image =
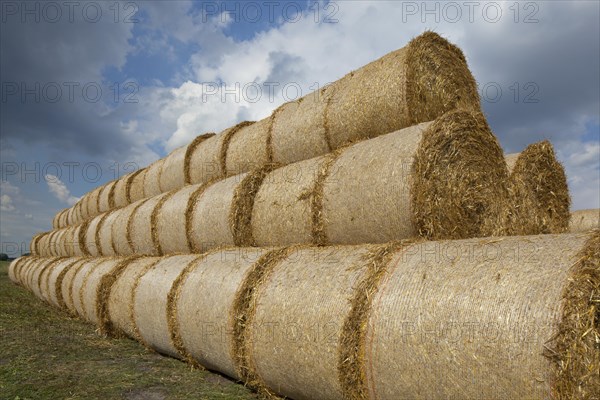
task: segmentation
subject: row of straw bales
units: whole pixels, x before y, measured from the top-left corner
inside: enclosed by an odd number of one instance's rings
[[[122,256],[134,254],[160,255],[181,252],[202,252],[221,246],[274,246],[295,244],[344,244],[381,243],[418,236],[434,239],[573,232],[582,232],[599,227],[600,211],[591,210],[569,213],[570,198],[563,167],[556,159],[552,145],[546,141],[530,145],[523,152],[506,156],[507,173],[501,165],[499,147],[479,113],[455,111],[437,119],[434,123],[425,123],[342,148],[332,154],[278,168],[266,168],[202,185],[191,185],[102,214],[86,222],[33,238],[31,247],[34,253],[43,256]],[[434,143],[435,137],[444,137],[448,142]],[[449,148],[448,143],[460,143]],[[478,198],[468,197],[477,192]],[[463,210],[477,210],[467,214]]]
[[[600,391],[600,366],[598,309],[600,280],[600,231],[588,233],[448,241],[405,241],[380,245],[218,249],[206,253],[155,257],[61,258],[22,257],[10,264],[10,278],[47,302],[91,322],[106,334],[128,336],[159,352],[229,375],[268,395],[285,396],[296,399],[432,399],[455,398],[591,398]]]
[[[450,112],[435,120],[341,148],[331,154],[277,168],[268,167],[202,185],[190,185],[100,215],[81,224],[57,230],[34,240],[32,246],[34,253],[44,256],[123,256],[135,254],[158,255],[180,252],[203,252],[219,246],[277,246],[293,244],[343,244],[382,243],[419,236],[434,239],[481,237],[500,233],[504,204],[497,199],[507,199],[506,183],[508,174],[500,146],[479,112],[459,110]]]
[[[329,153],[349,143],[373,137],[432,120],[456,108],[479,110],[479,97],[476,84],[461,50],[433,32],[426,32],[411,41],[408,45],[354,71],[339,80],[295,101],[283,104],[269,117],[257,122],[243,122],[216,135],[212,134],[202,135],[188,145],[174,151],[166,157],[141,170],[99,187],[84,196],[78,203],[56,215],[53,224],[54,228],[62,228],[82,222],[103,212],[191,184],[201,184],[261,168],[273,164],[285,165]]]

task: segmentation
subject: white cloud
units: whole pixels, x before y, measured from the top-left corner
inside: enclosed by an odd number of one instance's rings
[[[74,205],[79,199],[79,198],[72,196],[69,190],[64,183],[57,177],[53,175],[49,174],[45,176],[46,182],[51,193],[59,200],[69,205]]]
[[[10,212],[15,210],[15,209],[12,198],[8,195],[3,193],[0,197],[0,210],[3,211]]]

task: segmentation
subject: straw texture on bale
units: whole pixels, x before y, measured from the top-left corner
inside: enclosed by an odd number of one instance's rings
[[[510,195],[506,210],[508,220],[505,234],[512,235],[525,235],[555,233],[562,233],[568,230],[570,215],[569,210],[571,202],[567,183],[566,175],[562,165],[556,158],[553,147],[549,141],[543,141],[528,146],[522,153],[507,156],[506,162],[510,172],[509,185]]]
[[[143,342],[157,351],[175,357],[179,356],[177,350],[171,342],[167,314],[167,300],[169,291],[173,283],[185,267],[199,257],[198,255],[176,255],[164,258],[147,271],[140,279],[134,293],[133,312],[135,325]]]
[[[169,294],[169,302],[168,313],[170,320],[171,339],[181,358],[210,369],[219,371],[229,376],[239,379],[234,356],[234,328],[236,321],[234,310],[234,301],[255,263],[266,251],[262,249],[253,248],[218,251],[208,253],[203,258],[196,260],[187,267],[174,283]],[[199,297],[199,293],[205,293]]]
[[[600,229],[600,209],[588,209],[586,210],[580,210],[572,212],[569,227],[569,231],[574,233],[579,232],[586,232],[595,229]]]
[[[549,235],[533,237],[508,237],[495,240],[476,239],[452,242],[426,242],[411,246],[392,260],[392,266],[374,297],[366,337],[365,391],[373,398],[386,399],[408,398],[423,399],[468,398],[587,398],[600,387],[599,356],[593,344],[600,333],[597,317],[597,291],[600,284],[600,260],[598,252],[598,233],[591,235]],[[573,287],[572,281],[582,277],[581,269],[585,270],[585,286]],[[570,388],[556,385],[565,374]],[[554,342],[564,337],[564,352]],[[588,253],[592,248],[595,253],[582,258],[581,252]],[[548,359],[547,353],[556,354],[557,360]],[[411,371],[401,375],[396,371]]]

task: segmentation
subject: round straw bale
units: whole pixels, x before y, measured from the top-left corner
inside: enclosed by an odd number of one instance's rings
[[[78,262],[73,265],[66,271],[60,284],[60,289],[58,287],[56,291],[60,290],[60,296],[58,297],[62,299],[63,308],[71,314],[76,315],[77,313],[74,304],[73,292],[72,290],[74,279],[80,270],[93,259],[85,257],[81,257]]]
[[[236,248],[209,253],[202,258],[193,262],[180,276],[171,289],[169,295],[168,310],[172,342],[183,359],[190,357],[199,364],[209,369],[219,371],[239,380],[234,355],[234,326],[236,322],[234,311],[235,300],[254,265],[267,251],[263,249],[253,248]]]
[[[70,296],[75,314],[81,318],[89,320],[84,302],[85,291],[84,290],[91,273],[103,263],[108,260],[105,258],[87,258],[75,273],[70,284]]]
[[[247,321],[248,357],[250,361],[248,366],[266,388],[270,388],[281,395],[296,399],[343,398],[338,376],[338,345],[345,318],[350,311],[350,300],[356,283],[366,271],[368,247],[332,247],[317,251],[313,249],[301,249],[291,254],[277,265],[257,289],[253,301],[256,305]]]
[[[160,178],[165,159],[159,159],[153,163],[148,167],[144,177],[144,184],[143,188],[144,192],[144,197],[149,198],[158,195],[162,193],[160,186]]]
[[[22,268],[20,269],[19,274],[19,282],[21,286],[28,290],[28,283],[30,272],[31,271],[33,266],[36,265],[37,261],[40,257],[38,256],[32,256],[29,260],[25,262]]]
[[[146,199],[135,212],[132,213],[128,223],[130,226],[130,237],[132,244],[133,253],[144,255],[158,255],[158,250],[155,245],[152,235],[152,216],[156,208],[160,207],[164,198],[165,198],[170,194],[166,193],[161,194],[161,195]],[[127,254],[119,254],[122,255],[129,255]]]
[[[17,258],[10,263],[8,269],[8,276],[11,281],[16,284],[19,284],[19,274],[20,270],[23,266],[29,259],[29,257],[22,257],[24,256]]]
[[[32,272],[36,269],[39,264],[39,260],[43,257],[34,257],[31,261],[31,262],[26,265],[22,274],[22,285],[26,290],[30,291],[30,286],[31,276]]]
[[[339,244],[380,243],[416,236],[431,238],[453,238],[487,236],[501,224],[502,209],[497,199],[506,199],[507,172],[500,146],[480,113],[462,110],[450,112],[431,123],[424,123],[343,148],[326,156],[283,167],[267,175],[255,198],[251,220],[253,237],[257,245],[285,245],[290,243]]]
[[[155,211],[156,215],[155,229],[157,237],[158,252],[162,254],[179,253],[188,253],[192,250],[189,246],[186,226],[187,226],[187,218],[191,217],[191,213],[187,212],[189,206],[193,206],[190,202],[193,194],[205,187],[204,185],[189,185],[174,193],[164,201],[161,207]]]
[[[71,223],[74,218],[72,209],[70,208],[68,209],[66,209],[62,217],[61,226],[62,224],[61,228],[67,226]]]
[[[41,299],[42,295],[40,291],[41,278],[42,274],[48,266],[58,259],[55,257],[44,257],[39,259],[34,268],[31,272],[29,279],[28,288],[35,296]]]
[[[52,224],[53,228],[54,229],[58,229],[63,227],[62,225],[62,221],[61,219],[63,215],[68,209],[64,209],[55,214]]]
[[[80,244],[87,252],[90,256],[95,257],[100,256],[99,247],[96,241],[96,238],[99,225],[102,219],[103,215],[99,215],[89,220],[85,230],[84,237],[83,236],[84,241]]]
[[[65,232],[65,229],[61,229],[53,231],[55,232],[50,236],[50,255],[53,256],[63,256],[62,251],[62,246],[63,236]]]
[[[23,284],[24,288],[31,292],[32,288],[32,277],[35,271],[39,269],[41,262],[46,258],[44,257],[37,257],[28,265],[27,269],[24,274],[23,279]]]
[[[588,209],[586,210],[581,210],[575,211],[571,214],[571,218],[569,226],[569,232],[586,232],[595,229],[600,229],[600,209]]]
[[[43,243],[43,247],[41,253],[44,257],[50,257],[55,256],[54,251],[54,238],[56,235],[58,231],[50,231],[46,236],[42,243]]]
[[[73,226],[69,226],[63,229],[63,233],[60,239],[60,242],[58,247],[59,255],[63,256],[67,256],[69,257],[73,256]]]
[[[128,189],[128,195],[129,203],[131,204],[137,201],[145,198],[144,190],[144,186],[145,176],[149,168],[144,168],[140,170],[139,169],[138,173],[133,176],[130,182]]]
[[[224,150],[225,159],[226,175],[229,176],[236,175],[259,168],[270,163],[272,160],[269,156],[268,148],[267,144],[269,136],[269,127],[271,124],[271,119],[267,118],[260,121],[248,125],[234,132],[229,139]],[[227,130],[224,135],[227,135]]]
[[[37,256],[30,256],[26,257],[20,257],[20,259],[23,259],[22,262],[17,263],[14,270],[15,278],[15,283],[21,286],[25,287],[25,281],[26,271],[28,271],[29,266]]]
[[[40,246],[39,242],[45,233],[46,232],[40,232],[42,233],[38,233],[33,236],[30,242],[30,251],[32,255],[40,255]]]
[[[161,260],[159,257],[140,257],[130,261],[114,282],[109,291],[107,303],[107,312],[110,324],[110,333],[121,332],[134,339],[136,330],[133,318],[133,303],[134,289],[139,282],[139,279],[154,265]]]
[[[58,264],[69,257],[55,257],[53,261],[46,265],[41,271],[39,276],[38,293],[38,297],[43,300],[49,303],[50,294],[49,292],[50,288],[49,283],[49,278],[51,270]]]
[[[128,183],[130,179],[135,172],[133,173],[126,174],[117,179],[114,188],[114,204],[115,208],[120,208],[125,206],[129,204],[127,197],[127,189]]]
[[[67,232],[64,237],[64,245],[63,243],[64,250],[64,254],[72,257],[77,256],[75,248],[77,245],[78,240],[77,225],[74,225],[67,228]]]
[[[196,201],[192,210],[191,223],[189,235],[193,251],[198,252],[203,252],[209,249],[222,246],[234,246],[234,237],[229,220],[231,213],[233,201],[237,188],[243,184],[245,177],[249,174],[242,174],[219,181],[205,189],[201,196]]]
[[[114,187],[117,181],[113,180],[105,185],[103,187],[99,194],[98,201],[98,213],[103,213],[108,211],[112,209],[111,203],[114,203],[114,197],[112,202],[110,197],[114,196]]]
[[[184,187],[186,185],[185,178],[184,167],[186,154],[189,145],[180,147],[174,150],[165,158],[160,176],[160,188],[162,192],[165,192]]]
[[[283,164],[287,164],[308,159],[331,152],[330,133],[327,118],[329,107],[333,92],[332,85],[312,93],[298,101],[286,103],[277,110],[272,117],[272,153],[273,161]],[[289,132],[294,132],[293,136]]]
[[[258,246],[278,245],[289,245],[297,243],[313,243],[311,207],[312,202],[310,196],[320,175],[327,171],[330,157],[325,156],[295,163],[275,170],[266,177],[255,198],[251,217],[253,238]],[[276,219],[277,223],[273,223]]]
[[[526,235],[548,233],[561,233],[567,231],[570,217],[570,198],[565,171],[562,165],[556,158],[553,147],[549,141],[543,141],[528,146],[523,152],[518,154],[515,161],[515,154],[508,157],[507,164],[511,172],[509,182],[510,197],[508,215],[509,221],[506,228],[506,234],[515,235]]]
[[[93,268],[85,278],[80,291],[82,306],[84,313],[82,316],[88,321],[96,325],[99,321],[97,313],[98,309],[98,299],[99,301],[98,290],[103,277],[110,273],[122,259],[111,257],[105,257]]]
[[[186,179],[186,183],[191,184],[202,184],[224,176],[225,172],[221,168],[221,151],[225,137],[224,133],[219,135],[214,135],[204,138],[198,137],[188,146],[188,150],[186,154],[187,166],[185,173]]]
[[[87,255],[86,254],[80,243],[81,232],[84,227],[85,229],[85,224],[79,224],[73,227],[73,233],[72,250],[73,256],[79,257],[83,256]]]
[[[119,223],[118,219],[119,215],[118,210],[113,210],[105,214],[104,218],[97,233],[98,236],[99,252],[102,256],[112,256],[117,255],[113,247],[113,239],[112,232],[114,223]]]
[[[409,398],[416,399],[478,398],[493,399],[516,398],[590,398],[600,387],[600,358],[596,341],[600,334],[597,316],[597,291],[600,284],[600,234],[590,235],[549,235],[530,237],[509,237],[488,241],[480,239],[449,242],[426,242],[414,245],[394,256],[389,269],[372,301],[371,317],[365,323],[363,385],[370,398],[387,399]]]
[[[133,309],[134,313],[134,321],[143,343],[145,343],[157,351],[175,357],[179,355],[170,340],[169,325],[167,319],[167,299],[170,288],[183,269],[191,262],[197,259],[199,255],[175,255],[163,258],[141,277],[134,293]]]
[[[44,256],[47,251],[47,241],[48,237],[51,232],[42,232],[35,235],[32,239],[30,244],[30,248],[33,254],[37,256]]]
[[[133,254],[133,250],[128,240],[129,236],[128,231],[130,227],[129,222],[133,213],[146,200],[139,200],[117,211],[117,216],[112,224],[111,231],[113,247],[115,251],[116,255],[126,255]]]
[[[104,189],[104,185],[96,188],[89,193],[87,201],[87,215],[86,219],[88,218],[92,218],[99,214],[99,200],[100,192]]]
[[[46,290],[47,294],[47,301],[51,304],[59,308],[64,308],[64,301],[62,298],[62,281],[67,271],[76,264],[82,260],[82,258],[76,257],[69,257],[71,258],[66,258],[53,265],[48,273]]]

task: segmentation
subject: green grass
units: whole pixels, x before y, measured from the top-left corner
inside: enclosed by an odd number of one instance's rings
[[[255,395],[240,384],[231,381],[220,375],[192,369],[180,361],[153,353],[131,339],[110,339],[97,336],[94,327],[46,304],[24,289],[11,283],[7,275],[8,262],[0,262],[0,399],[128,399],[132,400],[151,399],[256,399]]]

